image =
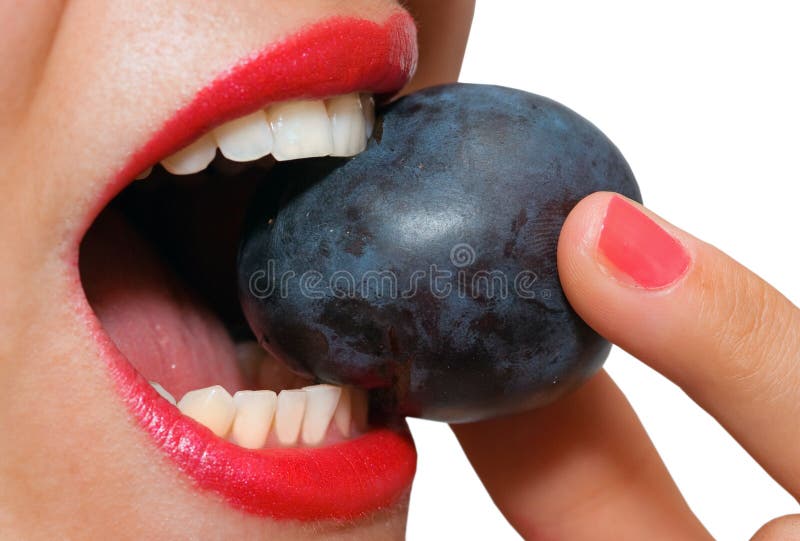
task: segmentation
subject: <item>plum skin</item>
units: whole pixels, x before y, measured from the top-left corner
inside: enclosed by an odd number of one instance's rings
[[[585,196],[596,191],[614,191],[641,202],[641,196],[633,174],[620,152],[597,128],[571,110],[547,98],[508,88],[484,85],[453,84],[426,89],[395,101],[382,112],[366,151],[351,159],[311,159],[277,164],[249,211],[238,259],[240,299],[249,324],[262,345],[295,370],[328,382],[371,389],[371,406],[381,412],[454,422],[469,422],[541,406],[574,388],[599,370],[611,346],[580,319],[567,302],[557,277],[556,250],[560,229],[569,211]],[[430,279],[418,279],[412,293],[414,272],[450,272],[452,290],[444,296]],[[499,280],[493,292],[474,276],[504,276],[511,293],[503,296]],[[365,278],[369,272],[391,272],[398,286]],[[513,279],[527,272],[530,291],[523,295],[512,287]]]

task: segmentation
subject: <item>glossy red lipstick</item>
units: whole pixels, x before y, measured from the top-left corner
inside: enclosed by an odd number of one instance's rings
[[[201,488],[216,492],[233,505],[250,513],[282,519],[314,520],[354,518],[389,505],[408,495],[416,464],[416,455],[410,436],[385,429],[372,431],[358,438],[323,448],[248,450],[222,440],[163,400],[118,350],[82,296],[79,308],[111,372],[116,387],[140,426],[151,435],[156,445]],[[318,98],[359,91],[375,93],[395,93],[411,78],[417,62],[416,29],[408,13],[399,11],[382,24],[355,18],[333,18],[315,24],[247,59],[221,75],[164,124],[154,137],[138,151],[108,185],[85,222],[84,233],[102,209],[142,170],[169,155],[217,125],[274,102],[302,98]]]
[[[128,182],[142,170],[190,143],[203,133],[228,120],[250,113],[271,103],[295,99],[313,99],[359,91],[381,94],[397,92],[412,76],[417,62],[416,29],[412,17],[405,12],[398,12],[381,25],[359,18],[331,18],[310,27],[236,65],[199,92],[193,100],[167,121],[156,135],[130,159],[118,176],[120,182]]]

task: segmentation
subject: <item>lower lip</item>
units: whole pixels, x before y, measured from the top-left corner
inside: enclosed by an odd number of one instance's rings
[[[214,435],[210,430],[181,414],[177,408],[161,397],[121,353],[105,331],[82,293],[76,310],[92,334],[100,356],[107,362],[115,386],[139,425],[151,436],[157,447],[201,488],[218,493],[233,506],[259,516],[306,521],[354,519],[387,507],[407,497],[416,470],[416,452],[409,434],[386,429],[376,429],[354,439],[321,448],[284,448],[257,450],[244,449]]]
[[[109,367],[117,389],[140,426],[151,435],[158,448],[200,487],[217,493],[235,507],[254,514],[279,519],[309,520],[349,520],[391,505],[408,495],[416,466],[416,453],[410,436],[385,429],[374,430],[357,438],[327,447],[248,450],[229,443],[182,414],[159,395],[118,350],[103,329],[86,300],[79,281],[75,279],[79,311]],[[395,93],[412,74],[416,60],[415,32],[411,18],[403,12],[394,16],[382,25],[355,19],[325,21],[306,30],[239,67],[200,92],[190,104],[179,111],[120,171],[92,210],[83,230],[87,229],[99,212],[139,171],[191,141],[212,126],[272,102],[304,97],[311,98],[357,91]],[[355,65],[351,60],[367,51],[374,65]],[[279,66],[287,59],[305,59],[289,68]],[[340,77],[324,79],[333,69]],[[72,264],[77,272],[77,246]],[[303,92],[313,87],[313,95]],[[384,66],[376,70],[377,60]]]
[[[158,394],[116,349],[97,322],[98,340],[105,346],[105,356],[111,360],[115,380],[127,405],[133,412],[139,424],[151,435],[157,446],[202,488],[216,492],[235,507],[254,514],[279,519],[311,520],[352,519],[389,506],[407,496],[416,468],[416,452],[409,436],[386,429],[373,430],[358,438],[322,448],[292,448],[261,450],[247,450],[217,437],[209,430],[182,414]]]

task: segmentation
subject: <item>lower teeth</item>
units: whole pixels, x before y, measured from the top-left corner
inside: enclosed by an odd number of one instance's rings
[[[218,435],[244,448],[255,449],[269,447],[304,445],[315,446],[346,439],[366,430],[367,399],[365,391],[326,384],[320,384],[297,389],[284,389],[278,393],[268,390],[241,390],[232,396],[222,387],[218,385],[187,392],[177,403],[178,410]],[[176,405],[175,399],[157,382],[150,382],[154,389],[171,404]]]

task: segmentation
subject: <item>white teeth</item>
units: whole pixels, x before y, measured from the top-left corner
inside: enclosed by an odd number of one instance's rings
[[[215,163],[215,168],[224,174],[237,174],[238,170],[232,162],[254,162],[272,154],[273,158],[280,161],[321,156],[353,156],[364,150],[374,125],[374,100],[370,94],[351,93],[330,98],[326,100],[303,100],[273,104],[267,108],[225,123],[186,147],[161,161],[166,170],[174,175],[188,175],[204,170],[214,158],[217,146],[226,160],[221,159],[219,164]],[[140,179],[147,177],[152,168],[148,168],[135,178]]]
[[[311,100],[280,103],[270,106],[267,113],[274,137],[273,157],[280,161],[309,157],[328,156],[333,150],[333,140],[331,124],[327,114],[324,102],[320,100]]]
[[[270,390],[238,390],[233,397],[219,385],[187,392],[176,405],[180,412],[208,428],[218,437],[224,437],[238,446],[249,449],[269,448],[277,445],[284,446],[304,445],[316,446],[351,437],[353,432],[359,434],[367,429],[367,396],[365,391],[349,387],[327,384],[318,384],[297,389],[286,389],[277,394]],[[150,382],[151,386],[170,403],[175,404],[174,398],[157,382]],[[242,350],[252,349],[242,344]]]
[[[152,166],[146,169],[140,173],[140,174],[135,177],[136,180],[141,180],[146,178],[151,174],[153,167],[152,169]]]
[[[343,387],[340,398],[333,417],[334,424],[337,428],[342,436],[349,437],[350,433],[350,428],[352,420],[351,409],[351,388]]]
[[[341,395],[341,388],[333,385],[322,384],[307,387],[303,390],[308,394],[302,428],[302,441],[308,445],[317,445],[322,442],[332,419]]]
[[[184,414],[207,427],[215,434],[221,437],[227,434],[234,419],[236,411],[232,396],[222,387],[217,385],[211,387],[187,392],[177,404],[178,409]]]
[[[266,390],[258,391],[239,391],[234,394],[233,401],[236,407],[236,413],[231,431],[231,441],[242,447],[256,449],[264,446],[272,423],[276,407],[277,397],[275,392]]]
[[[222,154],[230,160],[240,162],[256,160],[271,153],[273,145],[273,136],[265,114],[263,110],[259,110],[251,114],[226,123],[216,128],[213,133]]]
[[[182,149],[170,156],[164,159],[161,163],[167,171],[175,175],[186,175],[196,173],[205,169],[215,156],[216,150],[216,144],[211,134],[206,134],[188,146]]]
[[[306,392],[302,390],[283,390],[278,394],[276,411],[275,416],[275,428],[277,437],[280,443],[284,445],[293,445],[297,442],[303,419],[306,402]]]
[[[176,401],[174,397],[159,384],[159,383],[151,381],[150,384],[156,391],[157,393],[173,405],[176,405]]]
[[[332,128],[333,144],[332,156],[353,156],[364,150],[367,139],[365,118],[360,97],[356,94],[348,94],[329,99],[326,104],[328,114]]]

